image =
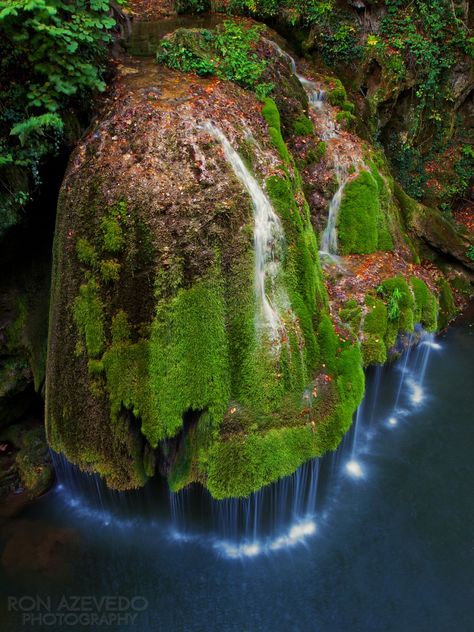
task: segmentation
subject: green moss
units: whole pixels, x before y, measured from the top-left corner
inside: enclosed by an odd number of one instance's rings
[[[367,312],[364,319],[363,330],[364,334],[372,334],[381,338],[385,336],[387,328],[388,319],[387,312],[387,308],[385,304],[382,300],[370,296],[366,296],[365,303],[367,308]]]
[[[117,260],[113,259],[109,259],[100,262],[100,273],[102,278],[106,283],[111,282],[118,281],[120,274],[121,265]]]
[[[297,467],[316,454],[316,442],[315,435],[308,426],[300,428],[287,428],[280,430],[271,430],[264,434],[251,434],[246,437],[239,437],[229,441],[216,443],[212,448],[209,457],[209,470],[207,482],[207,486],[214,498],[220,499],[228,497],[245,497],[269,483],[279,478],[289,475],[294,472]]]
[[[19,450],[16,456],[16,464],[21,481],[29,496],[33,497],[45,491],[53,481],[53,471],[50,465],[47,452],[48,450],[43,428],[28,429],[26,430],[17,430],[14,443]]]
[[[286,163],[290,163],[290,154],[286,145],[284,141],[280,131],[274,128],[270,127],[269,132],[270,137],[274,146],[277,150],[282,160]]]
[[[352,103],[348,101],[345,101],[342,105],[342,110],[343,110],[349,113],[354,114],[355,110],[355,105]]]
[[[324,314],[321,319],[318,329],[318,340],[321,356],[321,360],[329,372],[334,373],[336,366],[336,353],[338,345],[338,341],[331,318],[326,314]]]
[[[98,262],[98,258],[96,250],[88,240],[83,238],[79,238],[76,243],[76,253],[80,262],[87,266],[91,268],[95,268]]]
[[[89,358],[96,358],[101,355],[105,344],[104,321],[104,310],[102,302],[99,295],[99,287],[95,279],[91,278],[88,282],[80,286],[79,296],[75,299],[73,309],[74,319],[79,330],[85,341],[87,351]]]
[[[126,312],[120,309],[113,318],[111,327],[112,339],[113,343],[118,344],[116,343],[128,342],[130,338],[130,326]]]
[[[101,223],[101,227],[103,238],[103,247],[104,251],[113,254],[119,253],[123,247],[124,239],[123,231],[118,219],[114,217],[103,217]]]
[[[332,80],[336,84],[333,89],[329,91],[328,95],[328,99],[331,105],[336,106],[342,107],[347,100],[347,94],[345,88],[339,80]]]
[[[425,283],[424,281],[416,277],[411,277],[410,280],[411,285],[415,298],[415,307],[414,316],[415,322],[418,322],[422,324],[427,331],[436,331],[438,314],[438,304],[436,298]]]
[[[17,301],[16,306],[17,310],[17,314],[14,320],[8,327],[6,331],[7,345],[7,350],[11,352],[24,345],[24,336],[27,314],[27,302],[25,297],[20,296]]]
[[[377,183],[369,171],[363,171],[346,185],[339,213],[338,226],[338,238],[342,254],[367,254],[375,251],[378,243],[377,218],[379,210],[378,191]]]
[[[355,116],[349,111],[345,110],[342,110],[336,114],[336,119],[337,123],[343,125],[347,128],[351,128],[357,120]]]
[[[273,144],[285,164],[291,163],[291,157],[287,147],[282,136],[280,116],[278,109],[273,99],[267,98],[264,103],[262,110],[262,113],[269,127],[269,134]]]
[[[450,285],[447,280],[443,278],[439,283],[440,292],[439,297],[439,302],[440,308],[438,325],[441,330],[447,327],[450,321],[454,319],[458,312]]]
[[[93,376],[96,375],[100,375],[104,370],[104,365],[102,361],[103,360],[91,359],[88,362],[88,369],[89,373]]]
[[[365,302],[367,309],[363,325],[363,338],[361,348],[365,366],[384,363],[387,359],[387,348],[385,342],[385,338],[387,334],[388,323],[387,308],[383,301],[371,296],[367,296]]]
[[[314,129],[312,121],[308,117],[302,113],[294,120],[293,125],[293,129],[294,133],[298,136],[308,136],[314,133]]]
[[[384,364],[387,360],[387,349],[384,341],[385,340],[369,334],[365,336],[361,344],[361,349],[365,367],[376,364]]]
[[[262,109],[262,113],[269,127],[279,130],[281,129],[281,125],[280,114],[275,102],[272,98],[267,98],[264,103]]]
[[[350,328],[355,335],[358,335],[362,319],[362,311],[361,307],[357,305],[356,307],[352,307],[348,308],[346,307],[339,310],[339,316],[342,322],[346,323]]]
[[[386,301],[388,309],[388,318],[387,331],[385,335],[386,348],[390,349],[393,345],[399,332],[412,332],[414,329],[414,314],[415,304],[413,294],[406,280],[400,276],[385,280],[378,289]]]
[[[143,430],[153,446],[164,436],[173,436],[181,426],[183,414],[189,410],[199,411],[207,410],[216,425],[222,418],[230,398],[229,362],[225,322],[225,307],[222,281],[218,272],[214,270],[208,278],[194,284],[190,289],[181,289],[174,298],[158,306],[150,342],[150,371],[151,390],[159,396],[156,403],[156,419],[151,426],[144,423]]]

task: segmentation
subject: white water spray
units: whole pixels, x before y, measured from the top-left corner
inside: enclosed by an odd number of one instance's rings
[[[270,339],[275,342],[279,340],[283,325],[280,317],[278,308],[288,310],[290,306],[289,300],[284,289],[278,282],[278,278],[281,271],[281,261],[285,240],[283,228],[280,220],[267,197],[258,183],[249,171],[222,131],[208,121],[203,127],[221,143],[225,156],[237,177],[241,181],[251,198],[254,212],[255,279],[255,289],[257,300],[260,305],[262,319],[267,328]]]

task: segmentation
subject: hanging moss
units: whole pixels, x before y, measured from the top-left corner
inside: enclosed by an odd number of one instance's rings
[[[338,342],[331,319],[327,314],[324,314],[321,319],[318,329],[318,340],[321,356],[321,360],[329,372],[334,373],[336,368],[336,353]]]
[[[411,286],[415,297],[415,307],[414,316],[415,322],[420,322],[427,331],[436,331],[438,314],[438,304],[436,298],[423,280],[412,276],[410,279]]]
[[[75,322],[84,339],[88,355],[93,359],[101,355],[105,344],[104,321],[104,310],[102,302],[99,295],[99,287],[95,279],[93,277],[86,283],[80,286],[79,296],[75,300],[73,309]]]
[[[273,144],[285,164],[289,164],[291,161],[291,157],[287,147],[282,136],[280,114],[275,102],[271,99],[267,98],[264,103],[262,110],[262,113],[269,127],[269,134]]]
[[[386,304],[381,300],[367,295],[365,302],[367,308],[367,312],[364,318],[363,329],[363,338],[361,348],[365,366],[376,364],[383,364],[387,359],[387,350],[384,339],[387,333],[388,321]]]
[[[450,285],[447,280],[443,278],[439,283],[440,290],[439,299],[439,304],[440,308],[439,315],[439,322],[438,324],[440,331],[447,327],[450,321],[454,319],[458,312]]]

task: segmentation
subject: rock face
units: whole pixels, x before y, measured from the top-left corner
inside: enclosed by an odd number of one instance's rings
[[[338,445],[364,390],[358,347],[338,340],[331,323],[314,234],[297,170],[289,153],[284,159],[276,152],[259,104],[252,94],[228,82],[187,77],[144,63],[122,69],[122,74],[98,124],[73,155],[60,196],[55,245],[47,384],[47,431],[52,447],[83,467],[99,471],[114,488],[140,486],[153,471],[155,457],[175,488],[195,479],[205,483],[215,496],[243,495],[291,471],[308,458]],[[281,223],[285,241],[280,245],[272,229],[263,240],[263,258],[254,247],[271,218],[260,224],[258,204],[267,204]],[[277,315],[277,328],[269,326],[257,287],[262,270],[264,291]],[[228,148],[242,156],[241,165],[233,163]],[[273,130],[281,138],[277,109]]]

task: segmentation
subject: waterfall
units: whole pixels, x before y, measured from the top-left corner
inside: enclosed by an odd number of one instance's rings
[[[249,171],[222,131],[208,121],[203,127],[221,143],[226,158],[237,177],[241,182],[251,197],[254,214],[255,282],[255,290],[257,301],[260,306],[261,318],[266,326],[271,340],[275,342],[279,342],[283,326],[278,309],[288,310],[290,306],[288,297],[278,281],[281,270],[281,262],[285,241],[283,227],[269,200],[256,180]]]
[[[329,207],[327,224],[322,236],[321,245],[321,252],[326,254],[337,255],[338,247],[337,223],[344,190],[348,179],[346,169],[342,166],[337,165],[336,168],[336,176],[338,186],[336,192],[331,200]]]
[[[168,490],[166,482],[157,475],[141,490],[120,493],[107,489],[98,475],[85,473],[69,463],[62,455],[52,454],[58,481],[55,492],[64,503],[63,511],[75,514],[78,520],[89,520],[104,530],[105,537],[108,529],[130,529],[134,537],[165,537],[178,542],[191,542],[211,548],[220,556],[243,559],[300,545],[330,525],[331,510],[338,501],[338,492],[343,484],[366,485],[372,476],[371,463],[377,454],[376,443],[388,440],[383,433],[391,432],[407,422],[426,399],[427,370],[432,353],[443,349],[432,334],[421,331],[417,337],[409,336],[410,343],[418,341],[393,367],[371,369],[370,387],[355,416],[354,422],[336,451],[305,463],[293,474],[265,487],[246,498],[237,498],[215,501],[202,486],[195,484],[175,493]],[[383,386],[389,383],[389,400]]]
[[[295,59],[274,42],[267,39],[268,44],[282,57],[287,61],[293,73],[297,78],[307,94],[310,106],[317,116],[318,122],[318,130],[322,141],[329,141],[337,137],[338,133],[334,116],[332,110],[326,106],[326,93],[319,85],[298,73]],[[329,204],[327,224],[322,236],[321,245],[321,253],[333,256],[337,255],[338,248],[337,235],[337,224],[340,206],[342,201],[344,189],[348,180],[348,164],[344,165],[334,146],[334,164],[337,183],[337,189]]]

